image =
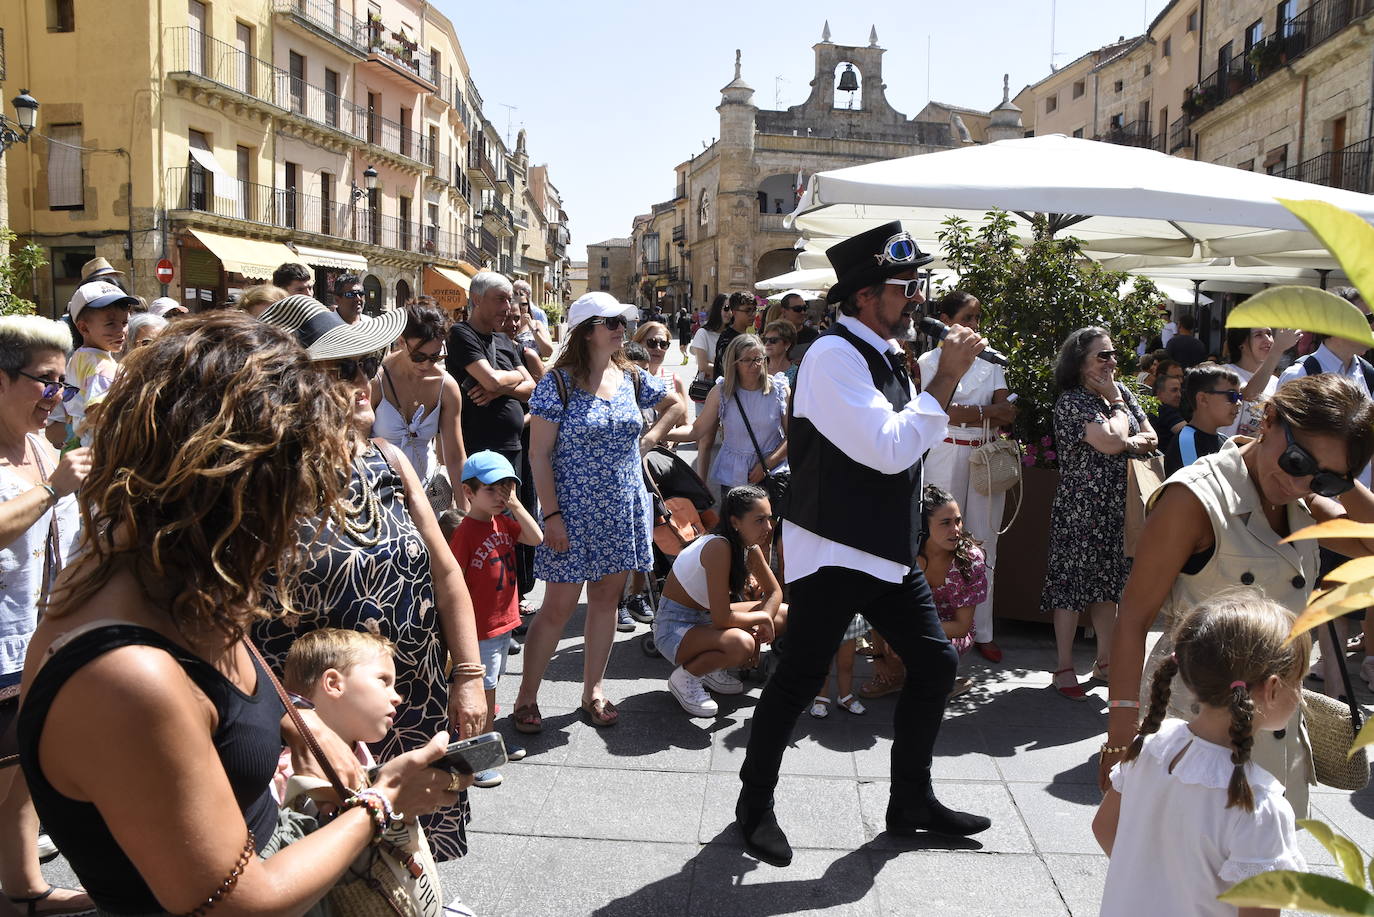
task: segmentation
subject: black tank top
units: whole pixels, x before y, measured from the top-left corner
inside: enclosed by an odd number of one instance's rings
[[[19,757],[40,819],[97,905],[112,913],[146,913],[164,910],[112,835],[95,805],[65,797],[46,781],[39,765],[38,746],[45,719],[55,696],[68,679],[88,662],[118,647],[138,644],[162,649],[173,657],[215,706],[219,724],[212,738],[242,813],[261,851],[276,827],[277,806],[270,790],[282,744],[281,719],[285,711],[269,679],[254,659],[257,682],[255,695],[247,696],[214,667],[153,630],[135,625],[108,625],[78,635],[48,658],[25,694],[18,719]],[[179,839],[170,837],[162,840],[169,850],[179,845]],[[160,800],[146,800],[147,805],[158,805]],[[89,750],[98,757],[100,749]]]

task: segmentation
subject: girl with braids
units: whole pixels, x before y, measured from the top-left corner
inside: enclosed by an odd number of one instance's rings
[[[1287,641],[1294,614],[1252,588],[1225,591],[1184,616],[1173,633],[1174,653],[1159,664],[1152,681],[1149,709],[1121,762],[1111,769],[1111,782],[1093,823],[1094,833],[1110,860],[1100,914],[1115,916],[1170,914],[1278,917],[1278,909],[1232,907],[1216,897],[1238,881],[1269,871],[1305,869],[1295,836],[1295,815],[1278,778],[1250,759],[1256,732],[1284,730],[1298,706],[1311,644],[1308,635]],[[1166,718],[1176,675],[1195,697],[1198,711],[1190,722]]]
[[[973,647],[978,638],[974,620],[974,610],[988,594],[988,573],[980,542],[965,529],[960,507],[951,494],[935,485],[926,485],[923,494],[923,509],[928,535],[922,546],[918,561],[930,586],[938,615],[945,633],[961,657]],[[971,679],[959,678],[953,687],[951,696],[963,693],[971,686]]]
[[[654,621],[654,636],[659,653],[678,665],[668,680],[668,688],[689,716],[714,718],[719,708],[706,689],[725,694],[742,694],[742,682],[726,671],[757,658],[761,645],[774,642],[784,629],[787,606],[781,602],[782,591],[763,553],[773,540],[773,516],[767,493],[754,484],[731,488],[724,497],[720,520],[713,533],[697,539],[679,553],[666,581]]]

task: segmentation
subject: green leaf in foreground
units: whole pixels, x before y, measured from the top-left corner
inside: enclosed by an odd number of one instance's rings
[[[1298,820],[1298,825],[1307,831],[1326,848],[1341,867],[1350,883],[1361,888],[1364,884],[1364,867],[1365,859],[1359,847],[1348,838],[1333,831],[1331,827],[1318,819]]]
[[[1374,295],[1374,261],[1370,258],[1374,250],[1374,227],[1359,216],[1325,201],[1278,199],[1282,204],[1302,221],[1337,260],[1349,279],[1360,291],[1366,302],[1371,302],[1370,296]]]
[[[1340,917],[1374,917],[1374,896],[1364,889],[1341,880],[1321,875],[1291,871],[1273,871],[1242,881],[1220,896],[1219,900],[1240,907],[1258,907],[1298,909]]]
[[[1365,316],[1358,307],[1333,293],[1313,287],[1301,286],[1277,286],[1260,291],[1232,310],[1226,321],[1227,328],[1250,328],[1261,327],[1288,328],[1345,338],[1374,348],[1374,338]]]

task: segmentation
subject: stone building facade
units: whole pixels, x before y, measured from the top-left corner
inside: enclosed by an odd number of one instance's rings
[[[632,240],[626,237],[618,237],[587,245],[586,291],[602,291],[610,293],[622,302],[634,302]]]
[[[721,90],[719,138],[706,150],[676,166],[674,196],[652,207],[650,213],[636,219],[632,241],[636,272],[631,282],[638,302],[645,304],[655,296],[668,313],[682,306],[705,307],[716,293],[752,289],[755,281],[793,270],[799,234],[783,226],[785,218],[796,206],[799,184],[815,172],[953,148],[976,141],[972,133],[986,130],[987,113],[945,106],[927,107],[927,116],[911,118],[894,109],[887,100],[882,67],[884,50],[871,30],[867,46],[834,44],[827,23],[820,42],[813,47],[815,62],[810,94],[804,102],[782,111],[762,110],[754,102],[754,91],[744,79],[738,51],[734,79]],[[589,256],[589,287],[597,288],[597,258]],[[957,129],[959,119],[968,127],[967,136]],[[651,266],[662,273],[648,274]]]

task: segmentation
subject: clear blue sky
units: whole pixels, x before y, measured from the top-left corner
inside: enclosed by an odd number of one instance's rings
[[[719,134],[719,89],[732,79],[735,48],[743,52],[743,77],[755,90],[755,103],[764,110],[798,104],[807,96],[814,63],[812,50],[828,18],[835,43],[866,45],[871,24],[877,26],[889,103],[910,117],[929,99],[984,110],[999,104],[1003,72],[1010,73],[1012,93],[1050,73],[1051,9],[1055,6],[1054,60],[1061,67],[1091,49],[1143,31],[1167,0],[948,0],[944,2],[760,2],[756,0],[698,0],[660,5],[624,0],[529,0],[515,5],[437,0],[436,4],[454,23],[490,121],[505,135],[509,104],[511,135],[525,126],[532,164],[547,163],[570,218],[572,258],[584,261],[586,244],[629,234],[633,216],[673,196],[673,168]]]

